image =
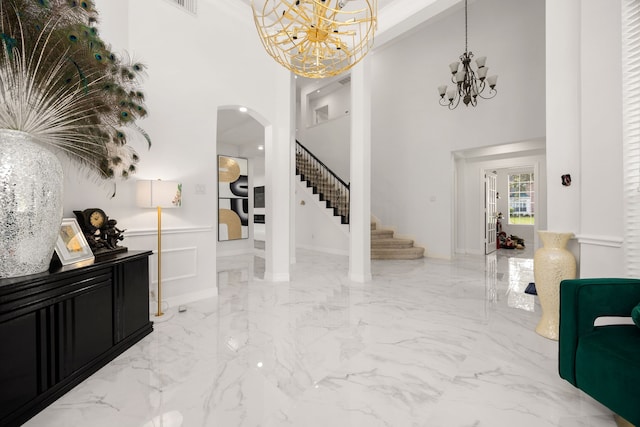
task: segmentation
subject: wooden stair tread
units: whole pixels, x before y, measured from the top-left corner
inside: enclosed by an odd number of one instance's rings
[[[410,239],[392,238],[386,238],[382,239],[371,239],[371,245],[372,249],[394,248],[409,248],[413,247],[414,241]]]
[[[395,248],[389,249],[371,249],[371,259],[402,259],[406,260],[411,259],[419,259],[424,257],[424,248],[418,247],[413,247],[409,248],[403,248],[399,249]]]
[[[394,231],[390,229],[374,229],[376,230],[371,230],[371,240],[378,239],[393,238]]]

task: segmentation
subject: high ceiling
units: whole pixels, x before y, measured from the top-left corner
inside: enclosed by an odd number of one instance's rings
[[[420,26],[424,25],[433,19],[458,7],[462,0],[378,0],[378,25],[373,50],[395,39]],[[221,110],[218,114],[218,142],[226,144],[235,144],[241,146],[240,150],[245,157],[260,156],[265,153],[257,149],[264,137],[263,127],[249,115],[234,108],[234,110]],[[315,79],[298,79],[298,84],[301,85],[316,81]],[[237,0],[249,6],[251,5],[251,0]],[[253,0],[258,2],[263,0]]]

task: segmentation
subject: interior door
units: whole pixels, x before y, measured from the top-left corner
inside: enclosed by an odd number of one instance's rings
[[[497,245],[496,240],[497,236],[496,227],[497,229],[497,174],[494,172],[486,171],[485,174],[485,253],[489,254],[497,250]]]

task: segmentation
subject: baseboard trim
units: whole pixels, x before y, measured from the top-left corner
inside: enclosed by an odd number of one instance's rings
[[[369,274],[355,274],[350,272],[349,275],[349,279],[354,282],[361,283],[367,283],[371,281],[372,280],[372,276],[369,272]]]
[[[238,249],[226,251],[223,250],[217,251],[216,256],[219,257],[234,256],[247,255],[256,254],[256,249],[254,248],[248,248],[244,249]],[[264,251],[262,251],[263,253],[264,255]]]
[[[265,272],[265,281],[274,282],[289,282],[290,280],[290,275],[287,273],[277,273]]]
[[[217,296],[218,292],[217,285],[215,288],[203,290],[175,296],[166,298],[164,298],[164,302],[166,302],[169,307],[175,307],[197,301]]]

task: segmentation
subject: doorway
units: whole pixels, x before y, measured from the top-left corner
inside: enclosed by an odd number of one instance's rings
[[[485,172],[498,171],[496,190],[491,197],[496,203],[496,216],[502,212],[505,217],[508,213],[507,205],[502,206],[507,200],[507,190],[500,190],[500,176],[502,171],[519,168],[531,168],[537,178],[535,184],[535,224],[527,242],[527,247],[536,248],[538,244],[535,231],[546,227],[546,154],[544,139],[464,150],[453,153],[455,166],[454,205],[454,246],[456,254],[486,254],[490,249],[491,234],[496,234],[496,229],[492,227],[496,220],[490,217],[494,213],[487,210],[493,208],[487,198],[489,191],[486,187]]]
[[[233,205],[242,206],[242,211],[238,215],[239,219],[237,224],[242,230],[238,239],[220,238],[228,236],[228,229],[229,225],[221,214],[223,205],[227,202],[225,193],[219,188],[218,196],[217,253],[218,257],[247,255],[254,265],[252,270],[263,278],[265,269],[265,254],[266,242],[264,198],[265,178],[265,126],[253,117],[246,107],[219,107],[217,115],[216,150],[219,158],[231,159],[246,166],[242,173],[245,187],[246,199]],[[227,209],[223,209],[227,217],[233,213]]]
[[[491,254],[497,250],[498,217],[497,212],[497,171],[485,171],[484,177],[485,197],[484,219],[485,223],[485,254]]]

